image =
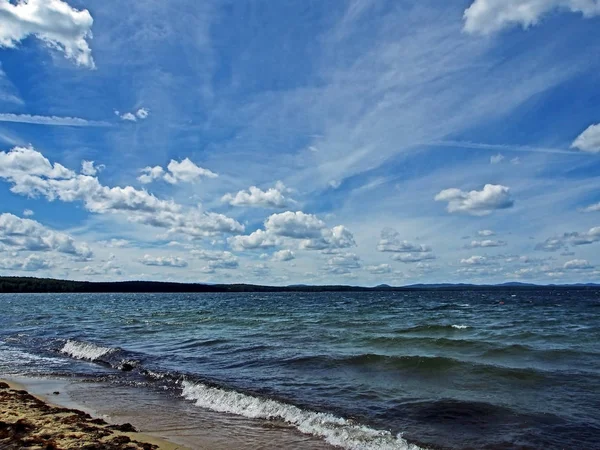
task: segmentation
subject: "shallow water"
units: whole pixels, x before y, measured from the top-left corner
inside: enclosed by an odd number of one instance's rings
[[[430,291],[399,293],[144,294],[0,295],[0,374],[70,376],[144,390],[164,390],[178,407],[233,414],[262,422],[279,423],[344,448],[408,448],[408,443],[439,448],[530,448],[534,449],[599,448],[600,420],[600,290],[562,290],[542,289],[533,291]]]

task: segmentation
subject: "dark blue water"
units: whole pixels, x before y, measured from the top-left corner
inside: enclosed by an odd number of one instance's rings
[[[345,448],[407,448],[408,443],[431,448],[529,449],[600,448],[600,290],[542,290],[530,291],[429,291],[401,293],[155,294],[0,295],[0,374],[40,374],[97,378],[113,383],[137,383],[140,389],[157,384],[199,407],[261,419],[275,419]]]

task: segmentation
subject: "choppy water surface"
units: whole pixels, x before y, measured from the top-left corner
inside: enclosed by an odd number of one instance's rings
[[[275,420],[334,445],[350,449],[465,448],[529,448],[533,449],[600,448],[600,290],[542,290],[528,291],[430,291],[399,293],[155,294],[0,295],[0,374],[68,375],[149,389],[164,388],[185,405],[262,420]]]

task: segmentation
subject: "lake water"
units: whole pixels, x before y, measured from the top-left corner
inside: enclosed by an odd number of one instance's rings
[[[112,385],[167,392],[170,409],[209,411],[276,423],[296,434],[303,433],[315,440],[350,449],[446,448],[451,449],[587,449],[600,448],[600,290],[545,289],[521,291],[441,291],[344,293],[210,294],[0,294],[0,376],[14,375],[68,377]]]

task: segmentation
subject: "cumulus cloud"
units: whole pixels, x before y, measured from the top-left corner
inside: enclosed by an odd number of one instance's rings
[[[53,164],[40,153],[31,147],[16,147],[8,152],[0,152],[0,178],[12,183],[11,192],[32,197],[43,196],[52,201],[57,199],[64,202],[81,202],[88,211],[99,214],[124,214],[129,221],[166,229],[171,233],[180,233],[193,238],[212,235],[224,232],[244,232],[244,227],[232,218],[219,214],[202,211],[198,208],[187,209],[171,200],[161,200],[145,190],[139,190],[130,186],[122,187],[110,187],[102,185],[96,177],[76,173],[57,163]]]
[[[93,253],[86,243],[76,243],[74,239],[66,234],[48,229],[38,222],[31,219],[23,219],[9,213],[0,214],[0,242],[9,247],[17,250],[34,251],[55,251],[76,256],[85,259],[92,257]]]
[[[34,212],[30,209],[25,209],[23,212],[23,216],[28,217],[30,217],[34,215]]]
[[[468,192],[453,188],[444,190],[435,196],[435,201],[443,201],[448,203],[447,210],[451,213],[464,213],[477,216],[487,215],[496,210],[511,208],[514,204],[510,194],[510,190],[507,186],[486,184],[481,191],[472,190]]]
[[[18,0],[14,2],[4,0],[0,2],[0,47],[15,48],[20,42],[30,36],[34,36],[51,48],[61,51],[67,59],[73,60],[76,64],[91,69],[95,67],[88,41],[92,36],[91,28],[94,20],[88,10],[78,10],[61,0]]]
[[[491,164],[498,164],[502,162],[505,158],[502,154],[499,154],[491,156],[490,161]]]
[[[272,257],[272,260],[276,262],[284,262],[288,261],[296,259],[295,258],[295,253],[291,250],[287,249],[283,249],[274,253]]]
[[[216,178],[218,175],[207,169],[202,168],[193,163],[189,158],[186,158],[180,162],[172,160],[167,167],[168,173],[164,175],[164,180],[172,184],[176,184],[180,182],[196,182],[200,177],[212,178]]]
[[[413,263],[436,259],[436,256],[431,253],[400,253],[392,255],[393,260],[405,263]]]
[[[7,258],[0,260],[0,269],[8,270],[29,271],[36,271],[46,269],[52,267],[52,263],[48,260],[37,255],[30,255],[24,259],[15,259],[13,258],[9,259]]]
[[[460,263],[464,265],[473,266],[487,265],[489,262],[487,258],[483,256],[472,256],[470,257],[465,259],[461,259]]]
[[[365,270],[374,275],[387,274],[391,273],[393,269],[392,268],[389,264],[381,264],[377,265],[370,265],[365,267]]]
[[[494,236],[496,233],[494,231],[490,230],[480,230],[479,232],[478,230],[478,235],[482,237],[487,237]]]
[[[82,165],[81,172],[83,175],[94,176],[100,171],[104,169],[105,167],[104,165],[100,165],[96,166],[94,161],[88,161],[84,160],[83,162],[82,160]]]
[[[325,271],[331,274],[338,275],[350,274],[352,269],[359,269],[361,266],[360,257],[353,253],[345,253],[343,254],[338,254],[332,257],[327,260],[327,264],[324,268]]]
[[[142,174],[137,179],[144,184],[148,184],[157,179],[161,178],[164,174],[164,169],[160,166],[156,166],[152,167],[148,167],[141,169]]]
[[[356,245],[352,233],[343,226],[339,225],[329,229],[325,223],[316,216],[299,211],[295,212],[288,211],[271,215],[264,222],[264,230],[260,229],[247,236],[236,236],[229,239],[229,243],[235,250],[252,249],[280,245],[287,241],[294,241],[299,240],[299,248],[309,250],[330,250],[348,248]]]
[[[506,241],[485,239],[486,240],[476,240],[470,241],[472,242],[465,247],[469,248],[481,248],[498,247],[505,246],[507,245]]]
[[[275,186],[264,191],[255,186],[251,186],[247,191],[243,190],[238,192],[234,195],[230,193],[227,194],[222,197],[222,201],[233,206],[245,206],[271,208],[284,208],[295,202],[284,195],[290,191],[281,181],[278,181]]]
[[[149,115],[149,110],[145,108],[139,108],[138,111],[121,113],[120,111],[115,111],[115,115],[116,115],[125,121],[135,122],[139,120],[145,120]]]
[[[536,244],[535,250],[551,252],[557,251],[562,249],[566,244],[562,238],[547,238],[544,242]]]
[[[561,250],[568,245],[578,246],[591,244],[596,242],[600,242],[600,227],[594,227],[584,232],[571,232],[565,233],[561,236],[557,236],[546,239],[545,241],[536,245],[534,249],[538,250],[552,252]]]
[[[596,203],[596,204],[591,205],[583,209],[583,212],[600,212],[600,203]]]
[[[200,259],[208,261],[207,266],[202,269],[205,273],[213,273],[215,269],[235,269],[239,267],[238,259],[235,255],[228,251],[216,251],[200,250],[196,249],[191,251],[191,254]]]
[[[600,15],[600,3],[596,0],[475,0],[464,13],[464,30],[469,33],[487,35],[497,32],[509,26],[519,25],[525,29],[537,24],[542,17],[554,10],[564,10],[576,13],[581,13],[583,17],[588,18]]]
[[[594,267],[587,260],[579,259],[575,259],[569,261],[564,264],[563,268],[566,270],[584,270],[593,269]]]
[[[216,178],[218,175],[207,169],[198,166],[187,157],[181,161],[171,160],[167,167],[166,171],[161,166],[147,167],[141,169],[142,175],[137,179],[145,185],[157,179],[162,179],[171,184],[177,184],[181,182],[188,182],[190,183],[198,181],[201,177],[210,178]]]
[[[51,116],[47,116],[23,114],[0,113],[0,122],[6,122],[25,123],[29,124],[53,126],[87,127],[104,127],[111,126],[111,124],[106,122],[89,120],[77,117]],[[0,18],[1,16],[1,8],[0,10]]]
[[[187,267],[188,263],[183,259],[179,257],[171,256],[165,256],[153,257],[147,254],[138,261],[143,264],[149,266],[160,266],[182,268]]]
[[[400,235],[397,231],[391,228],[384,228],[381,233],[381,238],[377,246],[377,250],[381,252],[406,253],[427,253],[431,252],[431,248],[425,245],[412,243],[406,240],[401,240]]]
[[[596,125],[591,125],[576,138],[572,144],[570,148],[575,148],[582,151],[592,153],[600,153],[600,124],[594,124]]]
[[[228,239],[228,242],[233,249],[237,251],[241,251],[250,249],[265,248],[273,247],[281,244],[281,240],[275,236],[261,229],[259,229],[249,235],[244,236],[244,235],[233,236]]]

